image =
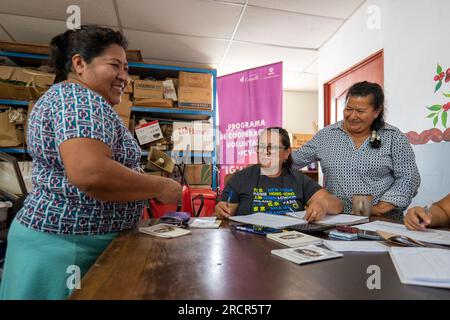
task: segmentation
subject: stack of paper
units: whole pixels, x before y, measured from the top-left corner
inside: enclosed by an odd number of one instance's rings
[[[323,243],[325,246],[331,250],[339,252],[389,252],[389,247],[385,245],[380,242],[374,241],[338,241],[324,240]]]
[[[267,238],[275,241],[292,248],[295,247],[305,246],[309,245],[322,244],[323,240],[319,238],[312,236],[296,231],[289,231],[287,232],[282,232],[269,234],[266,236]]]
[[[193,218],[189,224],[189,227],[192,228],[215,229],[219,228],[222,221],[223,220],[219,220],[215,218],[217,217],[203,217],[199,218]]]
[[[333,252],[329,250],[310,245],[311,246],[306,246],[297,248],[281,249],[271,251],[272,254],[297,264],[302,264],[324,260],[342,257],[343,255],[339,253]]]
[[[191,233],[191,231],[181,228],[169,224],[165,224],[161,223],[163,224],[159,224],[148,227],[140,227],[139,230],[140,232],[151,235],[164,238],[173,238],[189,234]]]
[[[326,225],[350,225],[362,223],[365,223],[369,221],[368,217],[362,216],[345,214],[329,215],[328,214],[319,221],[313,221],[316,223]],[[299,211],[297,212],[288,212],[284,215],[299,219],[303,219],[306,214],[306,211]]]
[[[402,283],[407,284],[446,288],[450,288],[450,251],[445,249],[425,248],[412,248],[392,247],[389,252],[400,279]]]
[[[380,230],[386,232],[398,235],[403,235],[410,238],[420,241],[438,244],[446,245],[450,245],[450,232],[441,230],[428,229],[425,231],[411,231],[406,228],[403,224],[399,224],[382,221],[376,221],[370,223],[359,225],[358,228],[363,230],[376,231]]]
[[[302,223],[306,225],[307,221],[296,218],[289,217],[282,215],[271,214],[259,213],[254,214],[241,216],[233,216],[228,219],[245,224],[250,224],[260,226],[268,227],[276,229],[282,229],[289,226],[293,225],[302,224]]]

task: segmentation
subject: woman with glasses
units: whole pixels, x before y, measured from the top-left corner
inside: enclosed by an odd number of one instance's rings
[[[231,215],[246,215],[256,213],[282,214],[294,211],[302,211],[308,206],[305,219],[309,221],[319,220],[326,214],[339,214],[343,208],[341,201],[327,192],[315,181],[297,170],[292,169],[291,145],[288,133],[284,128],[273,127],[264,130],[260,135],[258,143],[258,164],[249,167],[234,174],[229,180],[222,193],[221,200],[216,206],[216,215],[220,218],[227,218]]]

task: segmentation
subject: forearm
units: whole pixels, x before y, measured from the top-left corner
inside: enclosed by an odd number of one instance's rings
[[[383,214],[388,212],[396,208],[397,207],[393,204],[388,202],[382,201],[380,201],[380,202],[373,206],[372,209],[372,213],[379,214]]]
[[[438,205],[434,204],[430,207],[429,211],[431,215],[431,223],[427,226],[432,227],[446,227],[450,226],[450,219],[449,215],[445,212],[445,210]]]
[[[158,196],[161,191],[162,177],[152,176],[137,172],[130,169],[111,159],[105,159],[102,163],[95,166],[91,166],[88,171],[84,173],[88,178],[89,182],[79,189],[97,200],[112,202],[127,202],[137,200],[142,200],[152,198]]]
[[[325,199],[327,203],[327,213],[330,214],[338,214],[342,212],[343,210],[343,205],[341,200],[335,196],[330,195]]]

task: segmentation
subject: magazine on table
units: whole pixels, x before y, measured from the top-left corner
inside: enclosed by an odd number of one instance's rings
[[[297,264],[304,264],[319,261],[337,258],[343,256],[343,254],[334,252],[327,249],[322,248],[312,245],[307,246],[285,249],[279,249],[270,251],[272,254]]]
[[[139,232],[140,232],[154,236],[164,238],[173,238],[183,236],[191,233],[191,231],[181,228],[174,226],[175,225],[160,223],[162,224],[158,224],[147,227],[141,227],[139,228]]]
[[[311,245],[319,245],[323,243],[323,240],[319,238],[296,231],[289,231],[285,232],[267,234],[267,238],[280,243],[291,248],[296,247]]]

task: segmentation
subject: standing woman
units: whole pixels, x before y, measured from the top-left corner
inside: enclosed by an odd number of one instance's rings
[[[71,292],[69,278],[78,267],[82,276],[120,231],[131,229],[136,226],[143,209],[145,199],[154,198],[162,202],[177,202],[182,187],[173,180],[139,173],[141,149],[112,107],[120,102],[122,93],[129,79],[126,52],[127,43],[122,33],[96,26],[81,26],[80,29],[67,31],[53,38],[50,44],[51,51],[50,62],[56,73],[55,83],[36,103],[29,118],[28,141],[29,151],[33,161],[33,190],[26,199],[23,207],[14,220],[9,231],[5,266],[0,291],[0,299],[65,299]]]
[[[352,210],[352,195],[357,194],[373,195],[371,214],[379,216],[397,208],[403,210],[408,207],[416,193],[420,184],[420,177],[412,148],[404,134],[397,128],[384,122],[384,94],[382,89],[378,84],[365,81],[353,85],[349,90],[346,97],[346,106],[343,112],[344,120],[328,126],[321,130],[307,143],[297,151],[293,153],[293,159],[296,167],[303,167],[314,161],[320,161],[325,180],[326,189],[344,202],[344,213],[350,214]]]

